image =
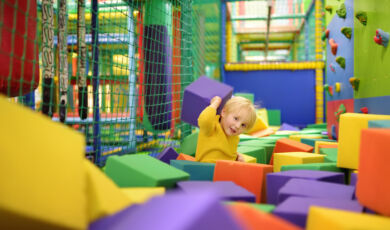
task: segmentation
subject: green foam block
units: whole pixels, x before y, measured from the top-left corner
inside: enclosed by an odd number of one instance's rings
[[[280,126],[281,124],[281,114],[280,110],[275,110],[267,109],[268,121],[270,126]]]
[[[195,156],[197,144],[198,136],[199,132],[197,129],[197,131],[185,137],[182,141],[180,145],[180,153],[183,153],[191,156]]]
[[[324,160],[324,162],[337,162],[337,155],[338,149],[336,148],[320,148],[319,152],[321,152],[319,153],[325,155]]]
[[[302,138],[301,140],[301,144],[302,143],[315,147],[315,142],[317,141],[336,142],[335,140],[329,139],[316,139],[306,138]]]
[[[311,124],[307,125],[307,128],[313,128],[326,129],[327,127],[327,123],[322,123],[318,124]]]
[[[260,140],[254,140],[242,142],[239,143],[239,147],[242,146],[262,147],[265,149],[266,153],[266,164],[268,164],[271,158],[275,144],[274,142],[272,143],[259,139]]]
[[[238,147],[237,152],[245,154],[253,157],[256,158],[256,162],[259,163],[263,164],[267,164],[267,156],[265,148],[260,146],[248,146],[242,145]]]
[[[258,210],[263,212],[270,213],[275,209],[275,205],[269,204],[264,204],[252,203],[246,202],[245,204],[249,205]],[[226,205],[236,205],[234,204],[239,203],[241,202],[229,201],[224,201],[223,203]]]
[[[176,168],[184,171],[188,173],[190,176],[189,180],[212,181],[213,181],[213,177],[214,173],[215,163],[209,163],[197,162],[181,160],[171,160],[169,164]]]
[[[254,94],[248,93],[235,93],[234,96],[240,96],[246,98],[252,102],[253,104],[254,102]]]
[[[148,155],[133,154],[135,155],[112,156],[107,159],[105,173],[109,177],[120,187],[161,187],[172,188],[176,186],[176,182],[189,179],[189,174],[165,163]]]
[[[310,170],[323,171],[342,172],[342,169],[338,168],[335,162],[331,162],[333,163],[312,163],[306,164],[288,165],[284,165],[281,167],[281,171],[298,170]]]

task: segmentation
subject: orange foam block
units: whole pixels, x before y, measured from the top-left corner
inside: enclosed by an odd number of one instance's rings
[[[191,156],[186,154],[180,153],[178,157],[177,156],[176,160],[181,160],[192,161],[196,161],[196,160],[195,158]]]
[[[230,211],[238,222],[244,227],[242,228],[248,230],[267,229],[290,230],[297,230],[302,229],[283,219],[271,214],[260,211],[248,204],[242,203],[238,203],[228,206]]]
[[[242,162],[221,160],[216,162],[214,172],[213,181],[231,181],[253,193],[256,197],[256,202],[265,201],[266,199],[265,187],[266,183],[265,182],[267,173],[272,173],[273,167],[269,165],[254,163],[248,163]]]
[[[356,188],[356,194],[358,199],[363,205],[376,212],[390,217],[390,180],[389,182],[390,174],[390,169],[389,165],[390,159],[389,149],[390,137],[390,129],[362,129],[361,136],[360,155],[358,177]]]
[[[275,147],[273,151],[273,153],[293,152],[312,152],[314,148],[312,146],[302,143],[298,141],[287,138],[281,138],[276,141]],[[270,164],[273,164],[273,154],[271,157]]]
[[[263,137],[268,136],[275,133],[275,130],[271,128],[267,128],[265,129],[251,133],[250,135],[254,137]]]

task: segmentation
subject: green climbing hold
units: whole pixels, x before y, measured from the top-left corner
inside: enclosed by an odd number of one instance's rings
[[[344,69],[345,69],[345,58],[340,56],[336,58],[336,61],[340,66],[341,67]]]
[[[367,25],[367,13],[363,11],[359,11],[357,12],[356,12],[355,16],[363,25]]]
[[[325,10],[329,12],[331,15],[333,11],[333,7],[328,5],[326,7],[325,5]]]
[[[341,30],[341,34],[342,32],[345,36],[346,37],[349,39],[351,39],[352,33],[352,28],[348,27],[342,27]]]
[[[341,7],[337,10],[336,11],[337,15],[341,18],[344,18],[345,20],[346,16],[346,8],[344,3],[343,3],[339,6]]]

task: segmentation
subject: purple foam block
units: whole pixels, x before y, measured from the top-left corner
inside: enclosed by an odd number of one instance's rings
[[[185,193],[195,193],[207,189],[214,189],[221,198],[222,200],[231,201],[240,201],[255,202],[256,198],[254,194],[245,189],[231,181],[214,181],[216,182],[208,181],[182,181],[177,183],[178,187],[182,189]]]
[[[170,160],[174,160],[177,159],[178,155],[178,153],[171,147],[167,147],[169,148],[164,149],[157,157],[159,160],[168,164],[170,164]]]
[[[292,131],[299,131],[299,128],[293,126],[286,123],[283,123],[279,129],[279,131],[287,130]]]
[[[197,121],[200,114],[210,103],[210,100],[215,96],[219,96],[223,99],[217,111],[219,115],[227,100],[231,98],[234,89],[230,86],[209,78],[204,76],[202,76],[194,82],[187,87],[184,92],[182,107],[181,120],[190,124],[194,126],[199,126]]]
[[[299,178],[311,180],[326,181],[336,183],[344,184],[344,173],[336,172],[323,171],[309,170],[290,170],[286,171],[267,174],[266,182],[267,186],[266,185],[267,191],[267,203],[272,204],[277,204],[277,196],[279,189],[287,183],[290,179],[295,178]]]
[[[350,181],[350,185],[356,186],[357,180],[357,173],[351,173]]]
[[[123,230],[127,229],[138,230],[149,230],[162,229],[177,230],[216,229],[237,230],[242,229],[240,225],[231,215],[229,211],[219,200],[217,194],[209,190],[196,193],[188,194],[181,192],[175,192],[167,193],[166,195],[153,198],[139,207],[124,218],[123,218],[109,230]]]
[[[345,200],[324,199],[320,198],[298,197],[290,197],[280,204],[274,209],[273,214],[304,228],[306,227],[306,221],[310,206],[319,206],[324,207],[344,210],[358,212],[362,212],[363,208],[357,201]]]
[[[112,229],[115,224],[120,223],[121,220],[131,214],[139,205],[132,205],[110,216],[104,217],[99,219],[95,221],[90,224],[88,229],[91,230],[103,230]]]
[[[286,199],[291,196],[311,197],[332,199],[347,200],[352,200],[355,188],[354,186],[339,184],[328,182],[319,181],[303,179],[293,179],[289,180],[282,188],[281,187],[278,193],[278,203],[282,202]]]

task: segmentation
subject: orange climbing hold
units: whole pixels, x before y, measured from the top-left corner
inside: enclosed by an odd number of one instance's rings
[[[337,54],[338,44],[333,40],[335,39],[329,39],[329,44],[331,47],[331,51],[333,55],[336,55]]]

